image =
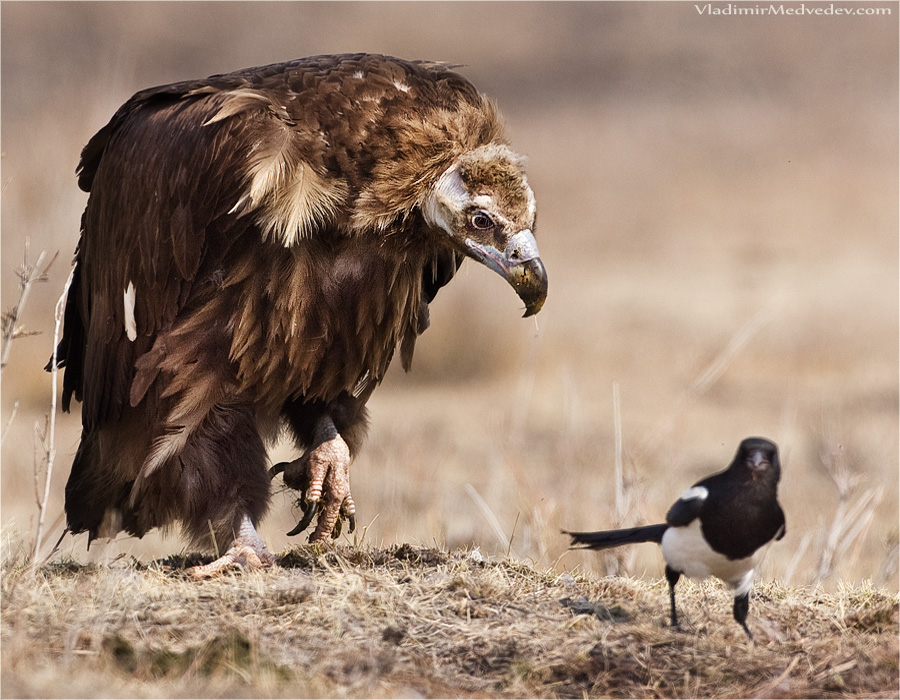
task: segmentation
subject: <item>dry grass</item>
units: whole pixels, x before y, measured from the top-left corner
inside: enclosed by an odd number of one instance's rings
[[[864,582],[833,593],[768,583],[755,588],[749,620],[757,641],[751,645],[730,616],[730,594],[722,585],[679,584],[684,632],[668,629],[666,582],[555,573],[511,559],[486,560],[475,550],[450,551],[402,545],[387,549],[307,546],[286,551],[278,568],[264,573],[232,574],[199,584],[185,575],[183,566],[195,558],[174,557],[147,564],[124,560],[105,567],[61,562],[30,573],[7,560],[3,570],[2,677],[3,697],[281,697],[898,697],[898,599]]]

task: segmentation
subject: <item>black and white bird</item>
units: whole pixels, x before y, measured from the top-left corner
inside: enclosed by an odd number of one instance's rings
[[[786,531],[785,517],[776,495],[781,471],[777,445],[765,438],[750,437],[742,441],[732,462],[725,470],[702,479],[682,494],[667,513],[665,523],[625,529],[594,532],[563,532],[571,536],[573,547],[600,550],[633,543],[654,542],[661,544],[670,591],[672,626],[678,626],[675,602],[675,586],[682,574],[696,580],[715,576],[730,586],[734,594],[733,616],[752,640],[752,635],[746,623],[749,606],[749,592],[766,545],[783,537]]]

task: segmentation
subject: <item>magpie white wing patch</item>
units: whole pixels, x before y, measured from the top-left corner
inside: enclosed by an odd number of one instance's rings
[[[704,500],[708,497],[709,493],[707,488],[703,486],[693,486],[685,491],[680,497],[680,500],[686,501],[693,500]]]
[[[666,523],[673,527],[682,527],[687,525],[700,516],[704,508],[709,492],[707,488],[699,485],[695,485],[685,491],[669,510],[666,517]]]

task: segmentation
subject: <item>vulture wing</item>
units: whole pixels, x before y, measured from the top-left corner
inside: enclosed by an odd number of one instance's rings
[[[223,284],[224,265],[231,249],[248,235],[257,235],[256,222],[246,216],[234,216],[251,209],[254,195],[278,185],[285,152],[290,149],[297,130],[267,106],[268,102],[234,84],[181,83],[141,92],[127,102],[83,150],[78,184],[92,195],[82,221],[82,235],[77,256],[78,275],[70,292],[69,309],[78,308],[81,314],[68,314],[65,334],[83,338],[84,348],[64,338],[67,372],[63,403],[68,407],[72,393],[83,400],[83,421],[87,430],[120,419],[124,405],[140,403],[154,377],[136,373],[136,361],[151,349],[155,336],[171,325],[190,299],[196,303]],[[298,227],[313,228],[315,217],[293,222]],[[226,118],[241,113],[242,119]]]

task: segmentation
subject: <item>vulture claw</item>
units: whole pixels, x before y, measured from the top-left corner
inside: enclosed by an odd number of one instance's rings
[[[317,430],[318,439],[315,446],[299,458],[291,462],[279,463],[270,469],[270,475],[282,474],[285,485],[300,492],[298,504],[303,510],[303,516],[295,527],[287,534],[292,537],[305,530],[316,519],[316,526],[308,541],[314,542],[330,536],[333,540],[340,536],[344,520],[349,520],[349,532],[355,531],[355,505],[350,493],[349,470],[351,459],[349,448],[330,420],[326,418],[321,420]]]
[[[291,531],[286,534],[289,536],[294,536],[302,532],[307,529],[318,511],[319,505],[319,501],[307,501],[303,510],[303,516],[295,527]]]
[[[269,474],[270,478],[274,479],[277,475],[282,473],[294,462],[280,462],[269,469]]]
[[[219,558],[209,564],[196,566],[189,570],[191,576],[198,579],[204,579],[216,576],[231,568],[239,568],[245,570],[263,569],[273,566],[277,560],[276,556],[270,553],[249,518],[245,516],[242,520],[238,535],[224,554]]]
[[[339,511],[339,516],[335,522],[331,535],[331,539],[338,539],[342,531],[344,519],[348,521],[348,532],[353,533],[356,528],[355,506],[349,495],[343,502]]]

